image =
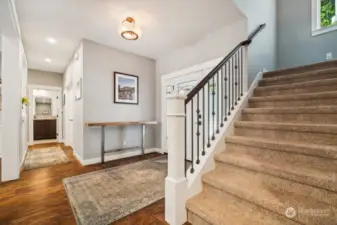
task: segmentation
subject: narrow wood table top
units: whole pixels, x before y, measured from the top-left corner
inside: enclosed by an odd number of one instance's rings
[[[159,123],[156,121],[127,121],[125,122],[88,122],[84,123],[84,125],[89,127],[96,126],[119,126],[136,125],[151,125]]]

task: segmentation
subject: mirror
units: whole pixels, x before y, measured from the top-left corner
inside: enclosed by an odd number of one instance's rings
[[[40,116],[51,116],[52,114],[52,100],[51,98],[43,97],[37,97],[35,100],[35,115]]]

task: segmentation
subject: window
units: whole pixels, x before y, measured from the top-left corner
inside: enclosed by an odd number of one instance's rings
[[[314,36],[337,30],[337,0],[312,0],[312,35]]]

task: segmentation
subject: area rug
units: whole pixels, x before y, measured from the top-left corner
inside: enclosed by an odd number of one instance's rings
[[[26,156],[23,166],[23,169],[26,170],[37,168],[45,167],[54,165],[66,163],[70,162],[70,161],[66,155],[63,151],[63,150],[57,147],[52,147],[48,148],[45,148],[33,150],[28,150]]]
[[[147,206],[163,198],[164,198],[164,182],[167,172],[167,157],[163,156],[122,166],[110,168],[85,174],[63,179],[64,185],[78,225],[107,225],[142,208]]]

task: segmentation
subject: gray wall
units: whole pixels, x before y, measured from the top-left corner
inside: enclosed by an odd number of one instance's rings
[[[333,58],[336,58],[337,54],[337,31],[335,31],[317,36],[311,36],[311,0],[281,0],[277,2],[278,11],[277,15],[278,37],[278,44],[277,48],[278,52],[278,68],[285,68],[308,64],[325,60],[327,52],[333,52]]]
[[[267,24],[266,28],[254,39],[252,43],[249,47],[248,54],[248,69],[249,77],[248,84],[250,85],[253,81],[258,73],[264,68],[268,70],[274,70],[277,66],[277,60],[276,45],[277,39],[276,16],[276,0],[234,0],[237,5],[245,15],[248,20],[248,33],[252,32],[259,25],[265,23]],[[279,0],[282,1],[288,1],[286,0]]]
[[[30,85],[40,85],[51,86],[62,87],[63,85],[63,75],[59,73],[36,70],[30,69],[28,71],[28,78],[27,83]]]
[[[115,49],[89,41],[83,41],[83,54],[84,58],[83,67],[83,110],[84,122],[129,121],[146,121],[155,120],[155,61],[144,57],[139,56]],[[113,80],[113,74],[115,71],[139,76],[139,105],[119,104],[114,104],[114,100],[113,95],[114,91]],[[84,147],[83,155],[84,159],[100,157],[100,130],[96,128],[92,128],[84,127]],[[121,128],[106,128],[106,149],[122,147]],[[126,141],[128,146],[141,145],[141,126],[130,126],[125,128]],[[147,137],[147,147],[154,147],[155,134],[149,126]]]

